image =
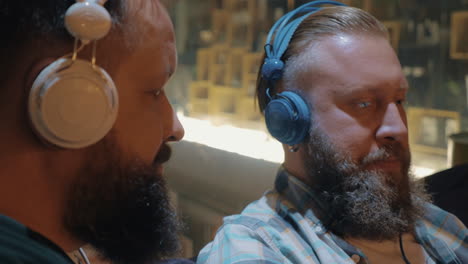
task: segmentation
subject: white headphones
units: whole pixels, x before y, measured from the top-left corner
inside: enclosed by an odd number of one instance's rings
[[[34,82],[29,95],[28,108],[30,119],[33,127],[37,134],[45,141],[58,147],[75,149],[87,147],[101,140],[112,128],[118,113],[118,94],[114,83],[110,76],[101,68],[95,64],[95,47],[94,45],[92,62],[76,58],[79,50],[77,46],[78,39],[82,42],[82,47],[91,41],[95,41],[103,37],[109,32],[112,23],[110,15],[103,5],[108,0],[79,0],[67,10],[65,16],[65,25],[70,34],[76,38],[73,56],[65,56],[55,61],[42,70]]]

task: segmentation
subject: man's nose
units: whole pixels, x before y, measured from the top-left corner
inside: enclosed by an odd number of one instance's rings
[[[381,125],[377,131],[377,139],[382,142],[393,142],[397,141],[403,143],[407,143],[408,139],[408,133],[406,121],[406,115],[404,111],[400,109],[400,106],[395,103],[388,104],[388,106],[384,114]]]
[[[173,115],[172,113],[173,118],[171,123],[170,134],[167,140],[170,141],[179,141],[184,137],[185,131],[177,115],[173,109],[172,111]]]

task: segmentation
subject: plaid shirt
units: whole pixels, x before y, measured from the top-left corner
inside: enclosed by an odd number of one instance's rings
[[[327,232],[317,217],[318,210],[320,203],[314,199],[311,189],[294,177],[289,174],[281,167],[276,178],[275,191],[269,191],[259,200],[248,205],[240,215],[225,217],[224,222],[213,241],[204,247],[199,254],[197,263],[223,264],[234,263],[238,264],[257,263],[274,264],[295,263],[368,263],[366,256],[358,249],[332,233]],[[427,204],[425,217],[417,222],[415,236],[417,242],[424,248],[428,263],[468,263],[468,229],[454,216],[431,204]]]

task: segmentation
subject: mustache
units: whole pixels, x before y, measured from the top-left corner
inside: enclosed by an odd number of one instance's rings
[[[172,154],[172,150],[168,144],[167,143],[163,143],[165,144],[162,144],[160,149],[153,162],[155,164],[161,164],[167,162],[170,158]]]
[[[365,157],[362,159],[361,164],[362,166],[366,166],[376,162],[388,160],[386,159],[394,159],[398,160],[402,162],[405,161],[407,155],[404,150],[402,146],[398,144],[394,144],[392,145],[388,145],[379,149],[376,151],[369,154]]]

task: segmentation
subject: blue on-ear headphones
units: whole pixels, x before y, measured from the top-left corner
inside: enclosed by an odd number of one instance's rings
[[[291,91],[287,91],[271,96],[269,88],[266,88],[266,94],[269,101],[264,110],[265,119],[268,130],[270,134],[282,143],[292,146],[301,143],[305,138],[309,130],[311,117],[310,110],[304,99],[298,94]],[[345,6],[345,4],[334,1],[313,1],[305,4],[286,14],[275,23],[268,34],[265,46],[265,52],[266,56],[261,70],[261,74],[264,79],[268,81],[268,85],[271,86],[277,81],[281,79],[284,71],[284,63],[281,59],[289,44],[294,33],[298,27],[307,17],[321,9],[321,5],[329,4],[339,6]],[[273,34],[275,37],[272,44],[272,40]]]

